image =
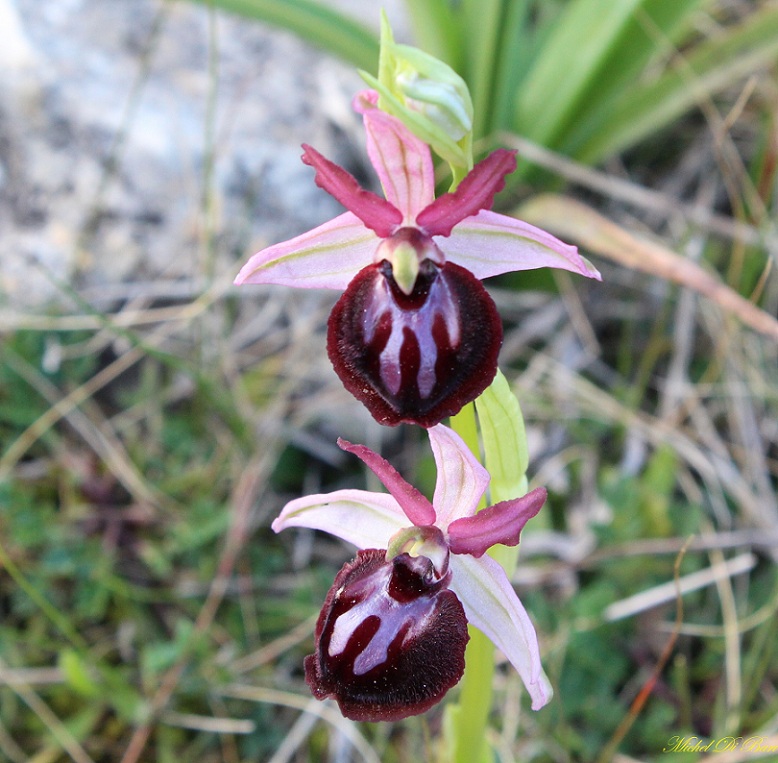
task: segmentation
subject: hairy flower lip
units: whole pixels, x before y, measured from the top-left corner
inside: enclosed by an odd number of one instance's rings
[[[328,532],[361,548],[387,549],[394,534],[410,526],[434,526],[440,530],[449,549],[450,589],[462,604],[468,621],[487,635],[519,672],[532,699],[532,707],[537,710],[549,701],[553,693],[542,669],[537,638],[531,622],[502,567],[483,552],[494,543],[516,544],[526,521],[536,514],[545,499],[545,490],[539,488],[520,498],[502,502],[476,513],[477,507],[488,486],[489,476],[458,435],[443,424],[427,429],[438,472],[434,494],[431,502],[404,480],[388,462],[364,446],[339,441],[341,447],[359,457],[374,471],[390,494],[355,490],[344,490],[299,498],[287,504],[272,525],[276,533],[289,527],[305,527]]]
[[[327,351],[334,368],[346,389],[365,405],[379,423],[390,426],[406,422],[429,427],[454,414],[485,390],[496,374],[498,354],[502,343],[502,325],[495,305],[479,281],[463,268],[449,261],[440,267],[427,258],[422,264],[412,292],[407,294],[395,283],[388,261],[366,267],[353,280],[333,309],[328,322]]]
[[[359,721],[394,721],[429,710],[459,681],[464,671],[464,651],[468,640],[467,621],[461,602],[447,587],[451,575],[427,581],[426,569],[429,562],[423,558],[412,559],[406,553],[387,562],[381,549],[363,549],[341,569],[328,593],[315,627],[316,652],[305,659],[305,678],[317,699],[335,698],[344,717]]]

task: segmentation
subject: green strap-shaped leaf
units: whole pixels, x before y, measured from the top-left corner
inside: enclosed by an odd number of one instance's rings
[[[613,3],[605,3],[600,0],[571,0],[557,18],[516,95],[514,128],[521,134],[544,145],[553,146],[569,121],[581,108],[585,95],[591,88],[636,10],[642,5],[641,0],[623,0]]]
[[[528,452],[523,418],[518,401],[503,374],[498,370],[496,377],[490,386],[475,402],[483,445],[485,465],[491,476],[490,489],[492,503],[519,497],[527,492]]]
[[[512,129],[512,125],[515,97],[528,70],[532,52],[532,32],[529,0],[510,0],[505,10],[499,37],[499,46],[494,55],[495,59],[491,110],[485,135],[495,132]]]
[[[406,4],[411,20],[414,33],[414,42],[419,48],[441,60],[461,73],[464,49],[463,38],[464,30],[461,23],[461,15],[449,0],[406,0]]]
[[[193,0],[205,5],[210,5],[249,18],[278,26],[295,34],[313,45],[366,70],[375,71],[377,67],[379,47],[377,34],[347,16],[311,0]]]
[[[619,38],[614,40],[613,45],[597,76],[591,80],[573,119],[567,122],[554,147],[570,155],[576,155],[576,148],[601,130],[607,132],[614,108],[637,87],[641,76],[651,67],[661,72],[662,63],[668,60],[677,46],[682,46],[689,34],[693,13],[705,0],[675,0],[669,3],[664,0],[643,0],[642,4],[628,20]]]
[[[710,41],[702,43],[679,59],[679,63],[655,81],[642,86],[637,81],[631,93],[619,101],[592,138],[575,153],[581,161],[593,163],[618,152],[664,127],[703,100],[744,78],[753,72],[778,60],[778,8],[771,6],[752,14],[741,24],[725,31]]]
[[[463,37],[466,41],[462,75],[467,82],[472,96],[474,109],[474,135],[480,137],[490,131],[489,116],[492,111],[491,101],[493,93],[492,89],[495,75],[496,57],[503,18],[503,0],[462,0],[462,21],[465,26]]]

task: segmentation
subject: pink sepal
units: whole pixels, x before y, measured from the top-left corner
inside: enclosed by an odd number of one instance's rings
[[[537,488],[521,498],[504,501],[483,509],[472,516],[454,520],[448,527],[447,532],[450,550],[455,554],[469,554],[475,557],[480,557],[491,547],[496,544],[514,546],[519,543],[521,531],[528,520],[536,515],[546,500],[547,492],[544,488]]]
[[[469,555],[452,555],[449,560],[453,578],[450,587],[461,601],[469,622],[483,632],[501,651],[519,673],[531,697],[533,710],[538,710],[548,703],[553,695],[553,690],[542,668],[538,643],[534,627],[503,569],[496,561],[487,556],[477,559]]]
[[[354,109],[362,114],[367,138],[367,153],[379,178],[387,200],[402,212],[404,225],[413,225],[417,215],[434,200],[434,169],[429,146],[414,135],[400,120],[376,108],[377,92],[367,89],[356,96],[353,103]]]
[[[441,242],[446,258],[470,270],[477,278],[481,279],[509,272],[549,267],[571,271],[598,280],[602,280],[600,274],[594,266],[579,254],[576,247],[566,244],[544,230],[512,217],[483,209],[475,216],[466,219],[457,225],[445,242]]]
[[[407,518],[393,497],[389,494],[350,489],[346,489],[326,494],[320,494],[301,497],[287,503],[281,513],[273,522],[271,526],[276,533],[291,527],[307,528],[326,532],[354,545],[360,549],[375,547],[387,548],[391,539],[398,531],[407,526]]]
[[[420,491],[411,485],[383,458],[365,446],[353,444],[339,437],[337,443],[340,448],[357,456],[373,471],[401,507],[408,518],[415,526],[435,525],[436,513],[432,504]]]
[[[437,526],[444,530],[455,520],[475,514],[478,504],[490,481],[490,474],[478,461],[458,434],[444,425],[438,425],[428,430],[429,437],[438,475],[433,498],[433,504],[437,513]]]
[[[454,192],[444,194],[436,199],[417,215],[416,223],[431,235],[449,236],[453,228],[465,218],[476,215],[480,211],[491,207],[494,197],[505,186],[505,177],[516,169],[516,150],[500,149],[492,153],[474,167],[462,181]]]
[[[326,158],[309,145],[303,143],[302,161],[316,170],[315,181],[318,186],[326,191],[360,219],[369,228],[382,238],[388,238],[403,221],[402,212],[386,200],[371,192],[361,188],[355,178],[345,170]]]
[[[272,284],[303,288],[320,288],[344,290],[360,270],[370,263],[379,241],[376,235],[364,226],[361,220],[349,211],[313,229],[289,240],[268,247],[255,254],[244,264],[235,280],[235,285],[252,284]]]

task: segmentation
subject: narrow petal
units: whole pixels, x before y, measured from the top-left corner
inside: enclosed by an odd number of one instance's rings
[[[290,527],[301,527],[324,531],[355,545],[358,549],[371,548],[387,548],[391,537],[399,530],[408,525],[406,515],[391,495],[358,490],[340,490],[332,493],[307,496],[289,502],[270,526],[277,533]]]
[[[402,509],[410,521],[417,526],[431,525],[435,523],[436,513],[434,507],[423,494],[410,484],[392,467],[390,463],[364,445],[355,445],[339,437],[337,443],[340,448],[357,456],[375,473]]]
[[[264,249],[252,256],[242,268],[235,280],[235,284],[274,284],[305,288],[326,288],[344,290],[358,272],[371,262],[379,240],[354,214],[347,212],[320,226],[299,236]]]
[[[488,471],[478,462],[460,436],[451,429],[443,425],[438,425],[428,430],[431,445],[437,469],[437,481],[433,498],[433,504],[437,513],[437,525],[445,532],[451,522],[462,517],[468,517],[474,514],[490,480]]]
[[[468,555],[452,555],[450,561],[452,576],[450,587],[460,599],[469,622],[483,632],[498,647],[519,673],[531,697],[533,710],[538,710],[550,701],[553,691],[542,667],[537,638],[534,627],[501,566],[487,555],[477,559]]]
[[[302,161],[316,170],[315,181],[318,186],[325,190],[359,218],[369,228],[382,238],[388,237],[403,222],[403,214],[391,203],[375,194],[360,187],[356,179],[348,172],[326,158],[310,146],[303,144],[304,151]]]
[[[457,519],[449,525],[447,531],[450,549],[454,554],[469,554],[479,558],[492,546],[499,543],[508,546],[514,546],[519,543],[521,531],[528,520],[536,515],[545,501],[547,494],[545,488],[538,488],[517,499],[503,501],[480,511],[473,516]]]
[[[456,191],[440,196],[418,214],[415,222],[431,235],[449,236],[454,227],[466,218],[475,215],[481,210],[490,209],[495,195],[505,186],[505,175],[512,173],[516,167],[516,150],[499,149],[475,166],[461,182]]]
[[[601,276],[594,266],[578,254],[577,248],[563,242],[541,229],[506,215],[484,210],[458,224],[447,240],[438,242],[447,259],[467,268],[480,279],[508,272],[547,267],[559,268],[600,280]]]
[[[365,90],[354,99],[354,109],[362,114],[367,136],[367,153],[379,178],[387,200],[403,213],[403,225],[413,225],[417,215],[434,200],[434,170],[429,146],[411,133],[401,121],[376,108],[377,92]]]

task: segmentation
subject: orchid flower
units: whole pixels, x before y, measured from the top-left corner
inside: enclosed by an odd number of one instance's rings
[[[399,120],[376,108],[377,93],[368,90],[355,98],[355,108],[362,114],[367,135],[368,155],[384,189],[386,199],[360,188],[355,178],[306,144],[302,160],[316,170],[315,182],[350,210],[306,233],[258,252],[244,265],[236,279],[236,284],[269,283],[307,288],[345,289],[328,321],[328,354],[346,389],[364,403],[379,423],[392,425],[410,421],[429,428],[474,399],[489,385],[495,374],[503,332],[496,306],[478,280],[510,271],[547,267],[559,268],[600,279],[599,273],[570,246],[541,230],[516,219],[489,211],[495,194],[503,188],[505,176],[516,168],[515,152],[500,148],[474,167],[454,192],[434,198],[434,175],[430,149]]]
[[[326,531],[357,546],[360,553],[340,571],[326,599],[315,629],[316,652],[305,660],[306,680],[317,698],[335,697],[344,715],[355,720],[395,720],[428,710],[462,677],[468,621],[488,636],[516,668],[531,696],[533,709],[539,709],[551,699],[551,688],[542,668],[535,630],[502,567],[484,552],[497,543],[516,546],[525,523],[539,511],[547,495],[543,488],[475,512],[489,482],[489,475],[454,431],[439,424],[428,431],[438,474],[432,502],[403,479],[387,461],[366,447],[338,440],[339,447],[359,457],[381,479],[389,494],[347,489],[295,499],[286,505],[271,527],[277,532],[290,527],[303,527]]]

